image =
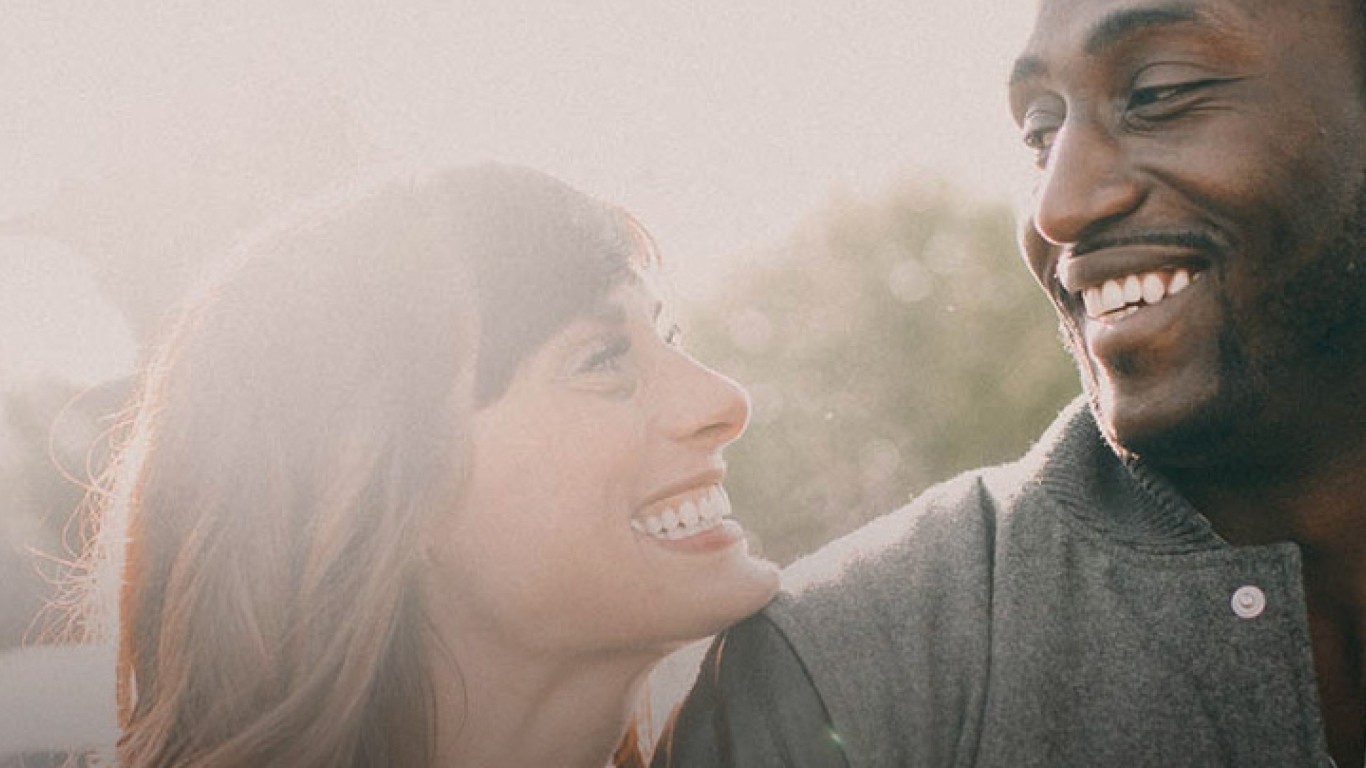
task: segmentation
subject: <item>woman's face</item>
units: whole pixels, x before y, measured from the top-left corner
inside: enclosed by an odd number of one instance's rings
[[[433,598],[461,630],[489,633],[499,642],[540,652],[652,649],[708,635],[762,607],[777,590],[776,567],[750,556],[721,485],[726,472],[721,450],[743,432],[749,414],[747,397],[736,383],[700,364],[677,346],[657,292],[645,281],[631,281],[610,292],[600,306],[570,322],[521,364],[503,396],[474,415],[469,476],[459,507],[442,525],[436,550]]]

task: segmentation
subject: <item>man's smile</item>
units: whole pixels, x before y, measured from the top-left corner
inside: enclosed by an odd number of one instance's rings
[[[1064,250],[1054,269],[1063,302],[1082,315],[1078,320],[1090,319],[1113,323],[1126,318],[1143,309],[1157,305],[1183,292],[1193,283],[1201,280],[1210,263],[1209,248],[1212,244],[1207,236],[1163,233],[1107,240]]]
[[[1168,297],[1177,295],[1187,288],[1192,281],[1190,270],[1184,267],[1171,270],[1159,270],[1106,280],[1102,285],[1086,287],[1081,292],[1087,318],[1115,320],[1129,316],[1143,307],[1156,305]],[[1196,272],[1195,280],[1204,273]]]

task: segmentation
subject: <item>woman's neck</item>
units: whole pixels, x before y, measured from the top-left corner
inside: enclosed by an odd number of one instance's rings
[[[436,687],[437,761],[438,767],[529,766],[555,765],[570,768],[604,768],[625,734],[646,676],[664,652],[558,658],[534,657],[529,653],[513,651],[498,643],[465,640],[433,661],[433,682]]]

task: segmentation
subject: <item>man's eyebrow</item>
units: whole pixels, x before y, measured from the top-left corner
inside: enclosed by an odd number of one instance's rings
[[[1159,27],[1206,21],[1206,17],[1192,5],[1183,1],[1159,6],[1123,9],[1105,16],[1089,30],[1083,48],[1087,55],[1095,56],[1125,37],[1138,31]],[[1047,65],[1041,57],[1026,54],[1017,59],[1013,66],[1009,81],[1011,86],[1047,73]]]
[[[1184,3],[1174,3],[1157,7],[1120,10],[1103,18],[1092,28],[1085,41],[1084,49],[1088,55],[1096,55],[1111,46],[1124,37],[1137,31],[1157,27],[1191,23],[1201,21],[1204,17],[1191,5]]]

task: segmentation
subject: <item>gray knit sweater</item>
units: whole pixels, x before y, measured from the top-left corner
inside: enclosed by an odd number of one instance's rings
[[[1328,766],[1320,717],[1297,546],[1230,547],[1165,482],[1138,466],[1125,466],[1104,442],[1083,403],[1070,406],[1034,449],[1018,463],[963,475],[792,566],[785,574],[785,592],[762,613],[719,638],[656,766],[1023,766]]]

